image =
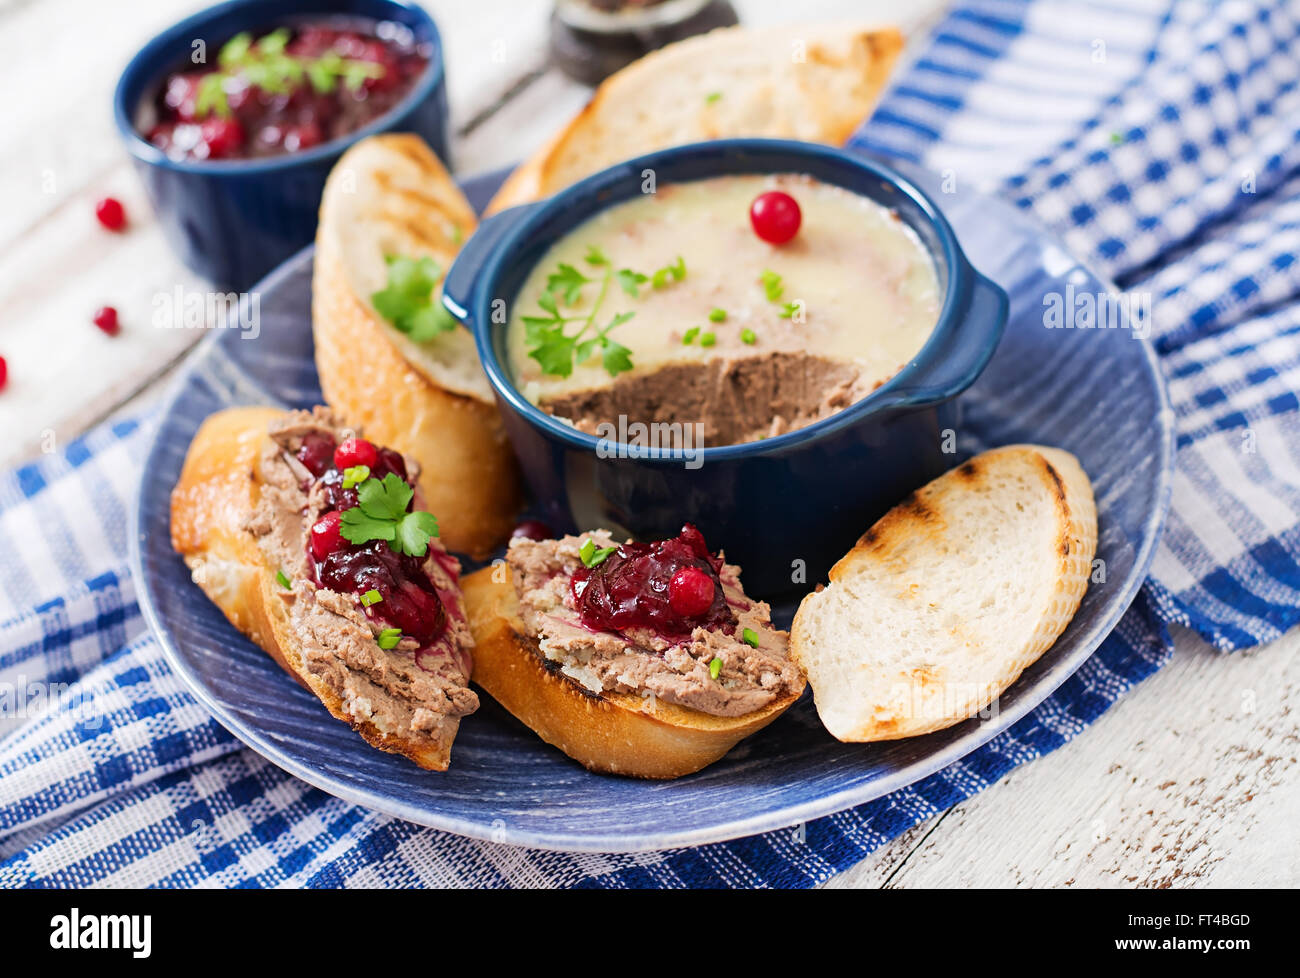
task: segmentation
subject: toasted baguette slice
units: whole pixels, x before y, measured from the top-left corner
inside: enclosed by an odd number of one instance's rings
[[[673,704],[615,691],[595,696],[544,663],[544,659],[524,635],[517,595],[505,565],[494,565],[467,575],[463,581],[466,609],[475,642],[473,681],[547,742],[593,771],[649,779],[671,779],[697,771],[723,757],[735,744],[771,723],[800,697],[804,686],[752,713],[734,718],[715,716]]]
[[[441,715],[419,732],[390,729],[370,707],[377,697],[366,670],[377,671],[384,653],[375,643],[369,652],[361,648],[361,661],[348,661],[342,651],[330,662],[339,668],[309,668],[305,645],[309,640],[325,654],[334,656],[334,648],[292,618],[291,605],[316,601],[317,590],[298,580],[290,589],[283,588],[256,537],[247,529],[265,487],[258,475],[258,463],[268,443],[268,427],[285,413],[271,408],[249,407],[222,411],[206,419],[192,442],[171,500],[171,533],[173,548],[182,556],[194,580],[236,628],[267,652],[281,667],[321,700],[331,715],[349,724],[373,747],[406,756],[422,768],[443,771],[448,767],[452,743],[458,730],[459,716]],[[463,688],[465,701],[477,706],[475,694]],[[337,687],[328,680],[330,673],[346,677]],[[314,626],[333,611],[309,619]]]
[[[376,441],[430,462],[421,472],[420,487],[428,507],[444,521],[448,548],[483,557],[508,534],[523,498],[516,464],[470,333],[459,327],[417,344],[377,314],[370,297],[387,286],[386,256],[430,257],[445,272],[477,223],[474,212],[437,158],[417,136],[390,133],[366,138],[347,151],[332,171],[323,193],[313,279],[313,320],[316,362],[325,399],[351,424],[364,427]]]
[[[702,140],[738,137],[788,138],[837,145],[843,143],[874,107],[904,42],[897,28],[865,29],[857,25],[825,24],[805,27],[726,28],[671,44],[642,58],[606,79],[580,114],[512,174],[489,205],[487,213],[545,197],[613,163],[651,151]]]
[[[821,719],[831,734],[843,742],[890,740],[922,734],[953,725],[983,710],[1056,641],[1076,612],[1086,589],[1097,542],[1097,516],[1090,482],[1074,456],[1060,449],[1018,444],[985,452],[918,490],[880,519],[830,571],[830,585],[804,598],[791,629],[791,654],[807,672]]]

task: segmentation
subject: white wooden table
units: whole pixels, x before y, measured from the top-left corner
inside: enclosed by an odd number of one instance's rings
[[[831,886],[1152,886],[1300,884],[1300,775],[1296,760],[1300,735],[1300,633],[1299,629],[1270,647],[1234,656],[1220,656],[1191,635],[1179,635],[1174,662],[1126,698],[1076,741],[906,834],[832,881]],[[110,98],[117,74],[144,39],[205,3],[190,0],[139,0],[117,5],[95,0],[0,0],[0,89],[37,95],[8,101],[0,141],[0,354],[9,361],[10,382],[0,398],[0,465],[52,450],[104,417],[153,397],[202,331],[154,329],[149,320],[154,294],[204,286],[173,258],[149,212],[111,121]],[[589,91],[546,66],[545,42],[549,0],[426,0],[443,32],[453,113],[454,165],[462,175],[504,166],[526,154],[585,101]],[[889,20],[922,37],[944,0],[801,0],[734,0],[743,19],[750,24],[851,18]],[[93,218],[93,202],[108,193],[126,203],[132,226],[123,236],[104,232]],[[118,307],[123,332],[110,339],[91,326],[90,315],[102,303]]]

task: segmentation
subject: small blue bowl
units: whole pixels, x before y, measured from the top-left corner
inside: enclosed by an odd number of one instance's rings
[[[185,19],[148,42],[126,66],[114,94],[116,125],[141,177],[164,233],[185,264],[220,287],[243,291],[314,239],[321,196],[328,173],[348,146],[371,134],[387,131],[410,131],[422,136],[438,156],[446,160],[448,111],[441,43],[434,21],[415,3],[402,0],[230,0]],[[400,23],[431,48],[429,65],[410,93],[390,111],[359,131],[302,152],[260,160],[173,161],[141,135],[135,124],[138,111],[171,71],[188,60],[193,42],[202,38],[210,52],[243,30],[266,30],[303,16],[348,16]]]
[[[955,440],[944,435],[958,424],[954,399],[974,382],[993,354],[1008,318],[1006,293],[971,267],[944,216],[922,191],[887,167],[844,150],[785,140],[737,139],[695,144],[649,154],[606,169],[546,200],[508,210],[485,221],[467,243],[448,274],[443,297],[448,310],[471,329],[525,475],[548,523],[570,531],[606,526],[642,537],[675,533],[686,519],[698,524],[712,547],[725,548],[728,559],[742,566],[748,591],[774,600],[818,582],[874,520],[905,495],[955,464]],[[491,315],[497,298],[511,304],[530,271],[559,238],[604,208],[639,195],[647,169],[664,185],[729,174],[802,173],[863,195],[892,210],[915,231],[932,256],[945,298],[937,325],[919,354],[879,390],[835,415],[801,429],[756,442],[703,448],[693,469],[682,450],[635,451],[579,431],[537,408],[516,388],[507,366],[505,317]]]

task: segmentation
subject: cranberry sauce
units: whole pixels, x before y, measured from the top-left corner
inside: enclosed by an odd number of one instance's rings
[[[299,152],[359,130],[394,107],[408,94],[429,63],[429,45],[417,43],[410,30],[397,23],[334,17],[299,22],[273,30],[238,35],[208,54],[207,64],[187,65],[168,75],[151,101],[153,124],[141,128],[145,138],[175,160],[252,159]]]
[[[650,543],[625,543],[593,568],[580,568],[571,579],[571,593],[582,624],[591,630],[622,631],[631,628],[645,628],[670,641],[679,641],[689,636],[696,627],[733,632],[736,619],[727,603],[719,577],[722,561],[709,552],[702,534],[694,525],[687,523],[677,537]]]
[[[367,616],[399,629],[425,646],[439,637],[446,627],[447,613],[434,585],[423,569],[425,559],[394,552],[384,540],[352,545],[340,531],[340,513],[358,504],[356,488],[343,488],[343,468],[369,462],[370,476],[381,479],[390,472],[409,482],[404,460],[400,454],[359,439],[346,439],[341,445],[324,432],[309,432],[304,438],[295,456],[320,484],[326,508],[309,532],[308,556],[317,584],[334,591],[361,596],[372,590],[379,594],[380,600],[362,608]]]

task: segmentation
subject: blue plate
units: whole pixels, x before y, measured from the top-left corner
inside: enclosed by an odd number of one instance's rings
[[[977,748],[1028,713],[1078,668],[1117,623],[1145,577],[1168,506],[1173,453],[1173,420],[1154,353],[1130,328],[1064,329],[1044,325],[1050,298],[1114,292],[1025,216],[1005,203],[968,192],[945,196],[925,174],[908,174],[941,202],[973,263],[1011,295],[1011,318],[998,351],[979,381],[963,398],[962,452],[1026,440],[1074,451],[1094,481],[1100,519],[1098,558],[1105,562],[1105,583],[1091,586],[1066,634],[1002,696],[997,715],[910,740],[864,745],[839,744],[822,729],[809,695],[772,725],[699,774],[666,783],[642,782],[589,773],[544,743],[485,696],[482,709],[463,723],[448,773],[426,773],[403,759],[373,750],[238,632],[196,588],[169,543],[169,497],[191,439],[204,417],[226,406],[255,403],[308,407],[321,399],[312,357],[310,306],[311,249],[296,256],[260,284],[261,335],[254,340],[233,329],[215,331],[192,354],[163,410],[141,488],[133,555],[142,606],[175,669],[218,720],[252,748],[300,778],[346,800],[435,828],[494,841],[563,850],[638,851],[709,843],[788,826],[857,805],[924,778]],[[505,176],[501,172],[465,183],[470,200],[481,207]]]

